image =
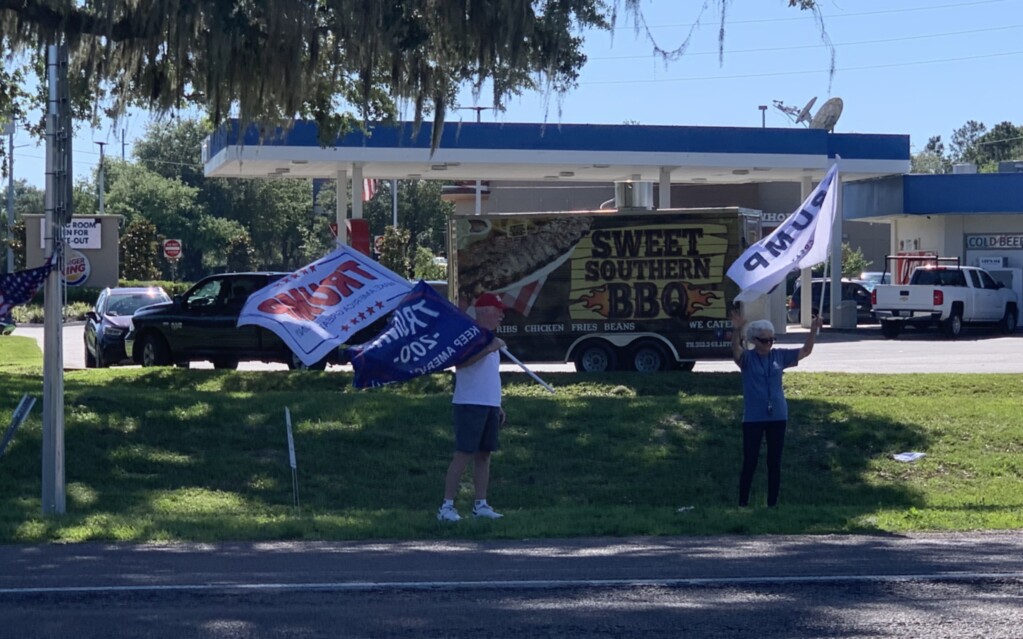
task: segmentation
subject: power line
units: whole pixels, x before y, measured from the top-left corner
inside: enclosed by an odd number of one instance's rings
[[[834,47],[854,46],[918,40],[988,32],[1022,28],[1023,24],[1010,25],[972,30],[913,36],[873,40],[839,43],[835,43]],[[751,49],[728,50],[728,55],[748,53],[758,53],[787,51],[809,49],[819,49],[821,44],[805,45]],[[598,61],[644,59],[654,59],[652,55],[648,53],[639,55],[619,56],[590,56],[587,60]],[[716,51],[686,52],[685,57],[702,56],[718,56],[720,52]]]
[[[994,144],[997,144],[1010,141],[1017,140],[1023,140],[1023,136],[1014,136],[995,140],[981,141],[977,141],[972,144],[975,146]]]
[[[935,5],[863,12],[838,13],[825,16],[826,21],[841,18],[857,17],[926,11],[951,8],[967,7],[988,4],[1003,3],[1010,0],[978,0],[974,2],[954,3],[939,5]],[[807,19],[806,15],[798,15],[779,18],[768,18],[752,20],[728,20],[728,25],[747,24],[756,24],[794,21]],[[676,23],[674,24],[662,24],[646,27],[650,30],[668,28],[690,28],[693,23]],[[615,31],[626,30],[635,30],[632,26],[615,27]]]
[[[665,78],[579,82],[580,85],[661,83],[676,82],[741,79],[829,73],[827,69],[819,70],[788,71],[721,76],[711,76],[676,78]],[[835,68],[835,72],[844,72],[926,65],[975,60],[1020,55],[1023,51],[1013,51],[990,54],[933,60],[854,67]]]

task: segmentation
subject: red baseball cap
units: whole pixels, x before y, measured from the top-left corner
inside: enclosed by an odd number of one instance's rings
[[[477,297],[474,303],[474,307],[480,308],[481,307],[494,307],[500,310],[505,310],[505,307],[499,296],[493,293],[486,292]]]

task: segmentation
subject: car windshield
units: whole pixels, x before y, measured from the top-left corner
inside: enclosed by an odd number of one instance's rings
[[[892,283],[892,274],[889,272],[884,272],[879,271],[875,272],[864,272],[860,273],[859,278],[861,284],[870,290],[879,285],[887,285]]]
[[[165,294],[159,293],[138,293],[136,294],[111,296],[108,301],[106,313],[110,315],[122,316],[127,315],[131,315],[140,308],[170,300]]]

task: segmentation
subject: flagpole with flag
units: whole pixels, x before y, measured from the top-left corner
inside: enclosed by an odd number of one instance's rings
[[[746,303],[768,293],[785,280],[788,274],[794,270],[812,267],[828,259],[833,238],[838,199],[838,165],[836,161],[822,180],[796,211],[767,237],[749,247],[728,269],[727,275],[739,285],[740,292],[735,301]]]
[[[374,179],[363,179],[362,200],[364,202],[368,202],[373,199],[378,189],[378,182]]]

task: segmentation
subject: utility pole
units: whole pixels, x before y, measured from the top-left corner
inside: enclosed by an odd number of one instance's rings
[[[758,107],[761,112],[762,116],[762,128],[766,128],[766,115],[767,105],[759,105]]]
[[[5,237],[8,242],[6,254],[6,273],[14,273],[14,256],[12,244],[13,240],[14,214],[14,137],[16,130],[15,121],[12,119],[4,125],[3,133],[9,136],[8,169],[7,217],[7,223]]]
[[[475,183],[475,215],[481,215],[481,182],[478,178]],[[476,112],[476,123],[481,123],[481,112],[484,110],[492,110],[496,107],[470,106],[472,107],[456,107],[457,110],[471,110]]]
[[[93,142],[100,147],[100,159],[97,183],[98,181],[98,211],[100,215],[104,214],[105,180],[104,149],[106,142]]]
[[[126,130],[122,127],[121,144],[121,161],[125,161],[126,134]]]
[[[392,224],[396,229],[398,225],[398,183],[397,179],[391,179],[392,203]]]
[[[49,260],[58,257],[44,284],[44,346],[42,464],[42,515],[47,516],[64,514],[66,510],[65,459],[64,430],[63,321],[62,278],[63,274],[63,229],[73,215],[71,162],[73,134],[71,124],[68,90],[68,48],[66,42],[47,46],[47,75],[48,95],[46,119],[46,175],[44,253]]]

